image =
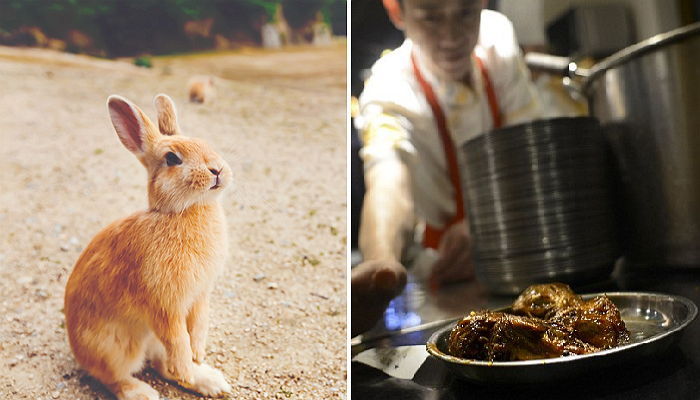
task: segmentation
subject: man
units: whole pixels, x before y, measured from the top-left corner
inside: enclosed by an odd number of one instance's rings
[[[503,15],[484,9],[486,0],[383,0],[392,22],[405,33],[406,40],[400,47],[376,61],[360,99],[360,116],[356,119],[364,144],[361,154],[365,165],[366,192],[363,206],[359,242],[364,262],[352,270],[352,334],[357,334],[372,327],[390,300],[401,291],[406,281],[406,270],[400,262],[407,249],[414,243],[415,232],[422,234],[421,245],[437,250],[437,258],[431,269],[430,280],[436,284],[474,277],[470,254],[470,237],[462,197],[460,170],[465,161],[459,149],[466,141],[494,128],[534,119],[542,115],[510,23]]]

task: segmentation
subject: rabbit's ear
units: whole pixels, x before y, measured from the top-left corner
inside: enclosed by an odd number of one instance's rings
[[[158,118],[158,124],[161,134],[166,135],[175,135],[180,134],[180,130],[177,121],[175,106],[173,100],[168,96],[164,94],[159,94],[154,98],[154,103],[156,107]]]
[[[152,129],[152,124],[148,118],[143,114],[139,108],[121,96],[113,95],[108,98],[108,108],[112,123],[120,140],[127,149],[139,156],[143,154],[147,149],[147,145],[154,140]]]

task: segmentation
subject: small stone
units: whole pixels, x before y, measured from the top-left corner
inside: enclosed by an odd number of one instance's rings
[[[278,288],[278,284],[274,282],[272,282],[267,285],[267,288],[273,290]]]
[[[60,248],[61,251],[65,252],[69,251],[69,247],[68,246],[64,244],[65,245],[61,245]]]
[[[265,274],[258,274],[254,276],[253,280],[256,282],[258,282],[266,278]]]
[[[69,243],[73,245],[78,245],[79,243],[79,241],[77,237],[74,236],[69,239]]]
[[[66,388],[66,384],[64,382],[60,382],[56,385],[56,389],[59,390],[64,390],[62,389]]]
[[[18,284],[23,285],[31,283],[33,280],[34,279],[30,276],[23,276],[19,278],[18,277],[17,282]]]
[[[55,391],[51,393],[51,397],[54,399],[58,399],[60,395],[61,394],[57,391]]]

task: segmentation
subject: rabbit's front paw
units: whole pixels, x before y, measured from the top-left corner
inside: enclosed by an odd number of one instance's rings
[[[222,372],[206,364],[194,365],[195,373],[195,383],[192,389],[205,396],[217,397],[231,392],[231,387],[229,383],[228,384]]]
[[[167,368],[168,375],[169,375],[181,385],[187,388],[191,388],[195,383],[195,379],[192,362],[189,360],[181,362],[177,362],[174,360],[168,363]]]

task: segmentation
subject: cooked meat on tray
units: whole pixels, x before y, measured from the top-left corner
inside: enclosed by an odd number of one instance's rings
[[[558,310],[578,305],[583,301],[580,296],[576,295],[568,285],[561,283],[553,283],[549,284],[542,284],[530,286],[524,291],[520,295],[514,302],[511,308],[514,314],[532,317],[547,319],[553,315]]]
[[[458,323],[452,331],[449,339],[448,350],[451,355],[462,358],[492,361],[509,361],[551,358],[576,354],[586,354],[618,346],[629,339],[629,334],[615,305],[605,295],[588,300],[583,300],[566,285],[557,283],[531,286],[522,293],[508,312],[495,312],[487,311],[473,312]]]

